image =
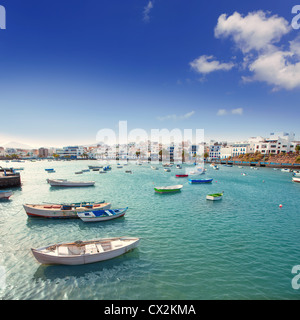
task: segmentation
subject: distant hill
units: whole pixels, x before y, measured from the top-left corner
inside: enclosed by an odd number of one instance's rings
[[[35,149],[32,146],[24,144],[17,142],[13,141],[2,145],[2,147],[6,148],[23,149]]]

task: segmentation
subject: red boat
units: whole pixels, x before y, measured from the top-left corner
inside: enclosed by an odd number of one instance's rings
[[[176,176],[177,178],[184,177],[188,177],[188,174],[177,174]]]

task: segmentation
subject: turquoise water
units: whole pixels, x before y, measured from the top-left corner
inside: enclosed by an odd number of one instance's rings
[[[176,173],[185,172],[174,168],[166,173],[160,165],[156,172],[146,163],[141,166],[132,163],[119,169],[113,163],[111,172],[101,174],[92,171],[78,175],[73,174],[98,162],[91,161],[50,162],[49,161],[21,163],[0,163],[3,166],[25,167],[21,172],[22,188],[15,189],[10,201],[0,201],[0,226],[1,234],[0,253],[2,277],[0,292],[1,299],[95,299],[109,300],[188,299],[192,300],[211,299],[300,299],[300,290],[293,289],[291,282],[294,276],[291,272],[293,266],[300,265],[300,213],[299,204],[300,184],[292,183],[291,174],[264,168],[253,170],[249,168],[228,167],[220,166],[219,172],[207,166],[205,177],[214,179],[212,184],[190,185],[187,178],[175,178]],[[58,242],[92,239],[122,235],[142,237],[138,248],[122,256],[109,261],[82,266],[41,266],[30,253],[30,247],[38,247]],[[101,223],[85,223],[80,220],[53,220],[27,217],[21,204],[27,203],[97,201],[110,201],[113,208],[129,206],[125,217]],[[73,180],[96,181],[95,187],[81,188],[52,188],[45,182],[48,177]],[[155,194],[153,186],[173,185],[183,183],[182,192],[174,194]],[[206,201],[206,194],[223,191],[224,195],[221,201]],[[55,168],[56,173],[46,173],[44,168]],[[124,170],[132,170],[134,174],[127,174]]]

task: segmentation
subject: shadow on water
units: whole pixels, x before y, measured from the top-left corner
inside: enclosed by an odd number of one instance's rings
[[[27,220],[26,225],[28,228],[32,228],[44,226],[53,226],[64,225],[69,226],[71,225],[78,224],[79,229],[84,230],[93,227],[93,228],[97,227],[101,228],[102,227],[107,227],[112,226],[112,224],[118,225],[122,224],[126,225],[126,218],[127,217],[123,216],[118,218],[110,220],[105,221],[93,222],[84,222],[79,218],[72,218],[68,219],[58,218],[50,218],[28,217]]]
[[[134,249],[121,256],[105,261],[82,265],[40,265],[37,269],[33,276],[33,280],[42,280],[44,281],[49,280],[53,281],[59,279],[63,280],[67,277],[71,277],[78,278],[90,275],[98,274],[99,276],[103,273],[111,272],[114,269],[123,269],[128,264],[135,263],[139,258],[139,248]]]

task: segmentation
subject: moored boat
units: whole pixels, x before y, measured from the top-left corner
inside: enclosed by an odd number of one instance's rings
[[[189,183],[192,184],[197,184],[206,183],[210,183],[214,180],[211,178],[207,179],[189,179]]]
[[[295,182],[300,183],[300,177],[292,177],[292,181]]]
[[[69,243],[52,244],[52,245],[35,249],[31,249],[32,252],[37,261],[42,264],[51,264],[74,265],[80,265],[98,262],[108,260],[119,256],[137,247],[140,240],[139,238],[127,237],[117,237],[115,238],[106,238],[94,240],[81,241],[77,241]]]
[[[164,168],[165,173],[166,172],[170,172],[172,170],[168,168]]]
[[[216,193],[214,194],[208,194],[206,197],[207,200],[213,200],[211,201],[221,200],[223,195],[223,193]]]
[[[291,170],[286,168],[284,168],[280,170],[282,171],[280,172],[291,172]]]
[[[154,188],[155,192],[160,193],[170,193],[177,192],[181,191],[181,190],[183,186],[184,185],[176,185],[172,186],[168,186],[156,187]]]
[[[151,165],[151,169],[154,170],[158,170],[158,167],[152,166]]]
[[[176,177],[179,178],[184,177],[188,177],[188,174],[176,174]]]
[[[77,213],[92,210],[92,211],[101,210],[105,210],[110,209],[112,203],[102,202],[97,202],[93,203],[83,202],[84,203],[68,204],[24,204],[23,206],[27,215],[31,217],[55,218],[78,218]]]
[[[91,211],[79,212],[77,214],[80,219],[85,222],[94,222],[105,221],[113,219],[124,216],[126,212],[128,209],[128,207],[120,209],[100,210],[95,210]]]
[[[50,180],[52,179],[47,179],[47,181],[51,186],[60,187],[81,187],[94,186],[95,182],[96,181],[86,181],[88,182],[80,181],[70,181],[66,179],[56,179]]]
[[[13,193],[11,190],[3,190],[5,191],[0,191],[0,199],[9,199],[10,197]]]

